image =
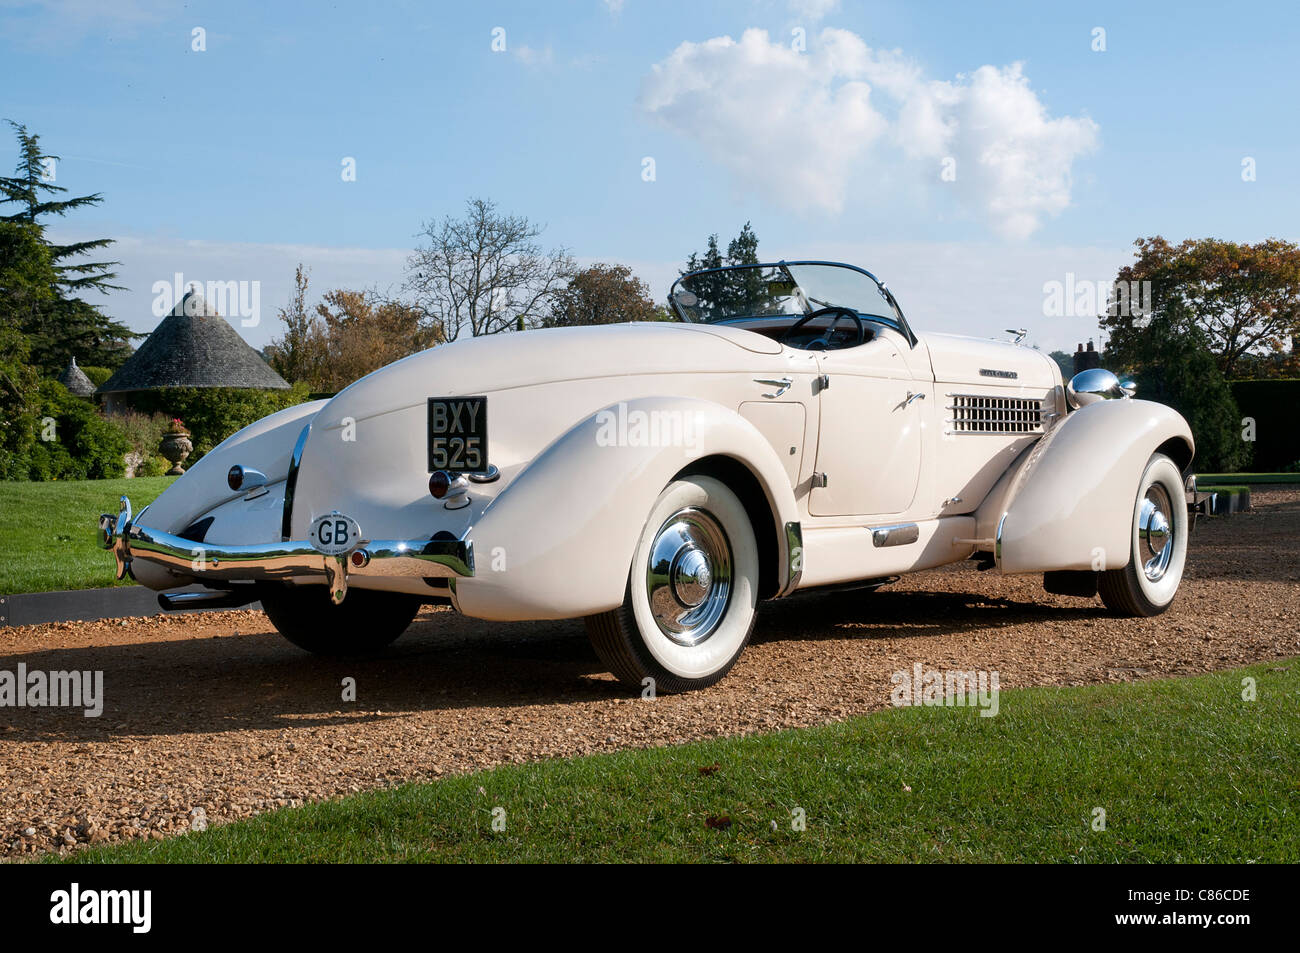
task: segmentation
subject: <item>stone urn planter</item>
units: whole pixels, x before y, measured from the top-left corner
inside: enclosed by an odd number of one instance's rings
[[[182,475],[185,471],[181,464],[193,450],[193,444],[187,431],[177,425],[163,436],[159,449],[163,456],[173,465],[166,475]],[[174,422],[179,425],[179,420]]]

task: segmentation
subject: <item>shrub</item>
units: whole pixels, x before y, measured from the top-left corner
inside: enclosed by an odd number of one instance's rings
[[[58,381],[44,380],[38,386],[37,439],[29,451],[27,477],[34,480],[119,478],[124,475],[126,454],[131,448],[131,443],[121,429],[98,413],[91,403],[70,394]]]
[[[231,388],[175,388],[131,394],[131,401],[136,410],[145,414],[164,414],[169,425],[172,418],[180,418],[190,432],[194,449],[183,465],[189,467],[224,439],[240,429],[276,411],[307,401],[310,395],[305,384],[296,384],[289,390],[272,391]]]
[[[140,477],[163,475],[170,466],[159,453],[159,446],[165,434],[171,430],[171,419],[165,414],[146,414],[133,411],[109,418],[124,433],[131,445],[128,467],[129,475]]]
[[[114,372],[112,368],[93,366],[84,366],[80,368],[96,388],[105,383]]]
[[[35,407],[37,383],[36,374],[29,362],[29,347],[27,341],[17,330],[0,325],[0,480],[26,480],[36,433]]]

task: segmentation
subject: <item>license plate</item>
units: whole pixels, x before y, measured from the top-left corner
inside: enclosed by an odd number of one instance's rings
[[[326,555],[342,555],[357,547],[361,541],[360,527],[354,519],[336,512],[314,519],[310,527],[308,537],[313,548]]]
[[[487,415],[486,397],[428,398],[428,472],[442,470],[452,473],[469,473],[482,472],[488,469]]]

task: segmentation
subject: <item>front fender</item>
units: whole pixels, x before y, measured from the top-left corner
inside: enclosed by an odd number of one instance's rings
[[[764,491],[773,515],[771,531],[786,539],[781,527],[799,519],[789,478],[769,444],[751,423],[723,405],[696,399],[657,397],[629,401],[603,409],[577,424],[544,450],[492,501],[472,530],[478,568],[475,577],[458,582],[456,607],[466,615],[495,620],[550,619],[584,616],[614,608],[622,603],[633,552],[653,502],[676,474],[700,458],[723,455],[746,465]],[[783,570],[790,557],[786,544],[777,546]]]
[[[1129,561],[1133,511],[1139,480],[1148,460],[1157,449],[1173,439],[1185,443],[1189,461],[1195,445],[1188,423],[1176,411],[1160,403],[1126,399],[1095,402],[1074,411],[1034,445],[1003,487],[995,489],[980,510],[978,524],[994,526],[996,564],[1003,573],[1122,568]]]

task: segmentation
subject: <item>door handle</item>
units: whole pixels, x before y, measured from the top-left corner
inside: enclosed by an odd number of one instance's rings
[[[903,407],[907,407],[916,400],[925,398],[925,392],[916,392],[914,393],[909,391],[908,395],[903,403]]]
[[[792,385],[792,379],[788,377],[777,379],[754,379],[754,382],[765,385],[778,388],[775,392],[762,394],[764,397],[769,399],[776,398],[784,394]]]

